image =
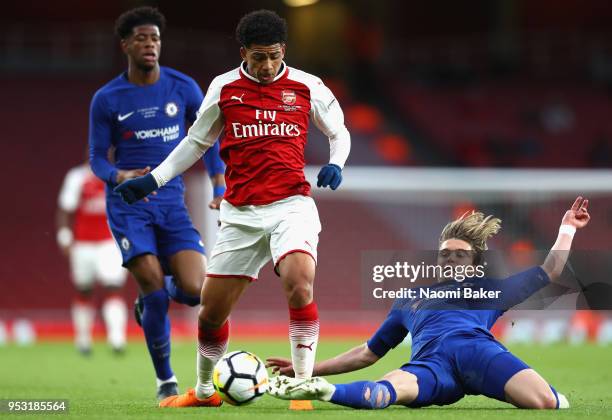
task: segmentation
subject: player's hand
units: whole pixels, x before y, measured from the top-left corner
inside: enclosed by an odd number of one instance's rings
[[[325,188],[325,187],[329,186],[332,190],[336,190],[342,182],[342,169],[338,165],[332,164],[326,164],[320,171],[317,177],[317,186]]]
[[[150,166],[140,169],[124,170],[117,170],[116,183],[120,184],[127,180],[142,176],[148,174],[151,170]]]
[[[220,208],[221,201],[223,200],[223,196],[219,196],[214,198],[213,199],[209,204],[208,207],[211,209],[215,210],[219,210]]]
[[[588,212],[588,205],[589,201],[581,196],[577,197],[570,210],[567,211],[563,217],[561,225],[569,225],[575,227],[577,230],[586,226],[590,220],[590,216]]]
[[[157,183],[151,173],[147,173],[146,175],[126,180],[118,186],[114,188],[114,192],[119,193],[124,201],[129,204],[132,204],[142,199],[146,199],[147,195],[153,193],[158,187]]]
[[[272,373],[292,377],[295,375],[292,364],[291,359],[272,357],[266,359],[266,368],[272,368]]]
[[[213,181],[214,185],[213,186],[213,195],[214,197],[212,201],[208,205],[210,209],[218,210],[220,209],[220,205],[223,199],[226,188],[224,184]]]

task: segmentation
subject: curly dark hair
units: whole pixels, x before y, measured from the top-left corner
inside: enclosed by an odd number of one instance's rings
[[[249,47],[254,44],[269,46],[277,43],[284,44],[287,40],[287,24],[286,20],[282,18],[274,11],[262,9],[248,13],[242,17],[237,26],[236,31],[236,38],[240,45],[245,47]]]
[[[165,16],[156,8],[145,6],[136,8],[132,9],[125,12],[119,16],[115,23],[115,33],[119,38],[124,39],[131,35],[134,27],[147,24],[156,25],[162,34],[166,25]]]

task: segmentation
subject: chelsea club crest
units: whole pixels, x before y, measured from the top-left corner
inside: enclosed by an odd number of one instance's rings
[[[171,117],[175,117],[178,113],[178,106],[173,102],[168,102],[165,106],[165,112],[167,116]]]

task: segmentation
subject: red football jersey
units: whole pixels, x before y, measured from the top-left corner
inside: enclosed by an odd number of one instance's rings
[[[102,241],[112,238],[107,222],[106,213],[106,207],[105,188],[104,183],[93,174],[87,165],[81,165],[70,170],[66,176],[59,198],[59,206],[64,210],[70,212],[74,212],[73,232],[75,241]]]
[[[151,173],[160,187],[175,176],[187,169],[222,133],[220,153],[227,166],[225,177],[227,188],[224,198],[234,206],[251,205],[265,205],[293,195],[310,195],[310,185],[305,178],[303,170],[305,165],[304,150],[306,144],[310,119],[330,139],[331,155],[330,162],[343,167],[350,149],[350,137],[344,125],[344,117],[341,109],[332,93],[319,78],[283,64],[278,74],[270,84],[263,84],[248,74],[244,63],[239,67],[215,78],[209,88],[196,119],[187,136],[164,162]]]
[[[304,177],[303,169],[305,165],[304,154],[308,130],[311,94],[310,89],[303,83],[288,77],[290,71],[285,70],[274,82],[268,85],[263,85],[247,76],[244,71],[236,72],[238,78],[221,86],[218,105],[224,118],[224,134],[221,140],[220,154],[227,166],[225,177],[227,188],[224,198],[232,204],[238,206],[246,204],[259,205],[267,204],[294,195],[310,195],[310,185]]]

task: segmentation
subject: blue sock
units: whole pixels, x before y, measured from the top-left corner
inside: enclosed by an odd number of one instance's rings
[[[373,381],[360,381],[347,384],[335,384],[336,390],[332,396],[330,402],[336,404],[354,408],[373,409],[380,409],[385,408],[394,403],[397,397],[396,392],[392,385],[387,381],[371,382]],[[366,391],[369,390],[368,398],[366,399]],[[380,402],[376,403],[380,395]]]
[[[172,276],[165,276],[164,279],[165,284],[165,288],[167,292],[171,299],[178,303],[185,304],[189,306],[196,306],[200,304],[200,296],[194,296],[186,294],[182,289],[178,288],[174,279]]]
[[[170,378],[174,375],[170,365],[170,354],[171,350],[170,339],[170,321],[168,316],[169,300],[168,295],[165,289],[160,289],[142,297],[144,308],[142,316],[142,326],[145,336],[147,345],[156,373],[157,378],[161,380],[165,380]]]
[[[559,409],[560,404],[558,394],[554,387],[550,385],[549,386],[553,393],[556,399],[556,407],[554,408]]]

